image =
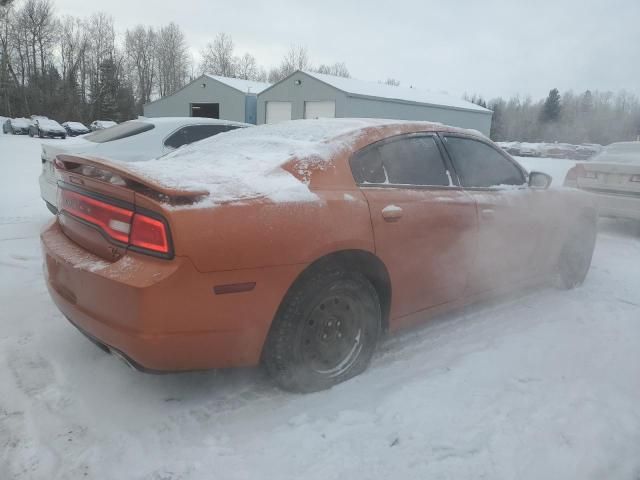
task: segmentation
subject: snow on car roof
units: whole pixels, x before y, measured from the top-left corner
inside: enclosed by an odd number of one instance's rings
[[[348,94],[389,99],[393,100],[406,101],[428,105],[437,106],[442,106],[459,109],[489,113],[492,111],[475,104],[445,93],[435,92],[413,88],[394,86],[373,82],[334,76],[307,71],[303,71],[305,74],[315,78],[320,81],[330,85]]]
[[[252,93],[257,94],[261,92],[272,85],[268,83],[246,80],[237,78],[233,78],[214,75],[210,74],[204,74],[208,77],[212,79],[222,83],[230,87],[240,91],[244,93]]]
[[[299,169],[304,169],[310,164],[316,165],[330,159],[341,149],[351,146],[357,139],[362,130],[368,127],[423,123],[430,128],[435,123],[377,119],[318,119],[314,120],[298,120],[237,130],[220,134],[192,145],[184,147],[157,159],[127,165],[128,169],[137,174],[145,176],[169,188],[210,192],[205,203],[214,204],[264,196],[275,202],[300,201],[312,201],[317,199],[305,183],[281,167],[294,158],[300,159]],[[305,178],[305,171],[299,171],[300,177]]]

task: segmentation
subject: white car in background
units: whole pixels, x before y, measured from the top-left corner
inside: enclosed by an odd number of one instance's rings
[[[104,129],[112,127],[118,124],[117,123],[117,122],[112,121],[100,120],[95,120],[95,121],[91,123],[89,127],[91,131],[101,130]]]
[[[606,217],[623,218],[640,220],[640,141],[633,142],[621,142],[610,144],[599,154],[587,161],[579,163],[568,172],[565,181],[565,186],[577,188],[595,193],[600,215]]]
[[[63,144],[43,143],[41,152],[42,170],[39,180],[41,195],[47,206],[53,213],[57,213],[57,187],[53,162],[58,154],[77,154],[125,162],[143,161],[159,157],[180,147],[233,129],[249,127],[250,124],[215,119],[192,117],[164,117],[162,118],[147,118],[128,121],[109,128],[96,131],[83,136],[69,139]]]

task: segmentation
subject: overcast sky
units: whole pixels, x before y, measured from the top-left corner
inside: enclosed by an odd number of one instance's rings
[[[83,0],[54,0],[58,14],[89,15],[99,9],[113,16],[119,31],[140,23],[157,26],[173,21],[181,26],[192,49],[197,52],[220,31],[232,35],[238,54],[250,51],[266,68],[276,64],[292,43],[306,46],[314,64],[344,61],[355,78],[374,81],[394,77],[404,85],[461,95],[465,92],[481,94],[486,97],[520,95],[544,96],[551,89],[582,91],[586,89],[614,90],[625,89],[640,94],[640,0],[456,0],[452,1],[412,0],[311,0],[108,0],[100,3]]]

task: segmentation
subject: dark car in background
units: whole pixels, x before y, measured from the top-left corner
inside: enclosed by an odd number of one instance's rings
[[[67,130],[54,120],[43,118],[35,118],[32,123],[29,130],[29,134],[31,137],[36,136],[43,138],[48,137],[65,139],[67,135]]]
[[[80,122],[75,122],[69,121],[62,124],[66,131],[69,136],[76,136],[86,134],[90,132],[90,129]]]
[[[28,134],[30,126],[30,121],[24,118],[15,118],[11,119],[7,119],[3,124],[3,133],[8,134],[12,134],[16,135],[21,134]]]

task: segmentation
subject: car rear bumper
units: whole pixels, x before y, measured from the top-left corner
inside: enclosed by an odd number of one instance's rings
[[[270,269],[208,273],[197,272],[190,259],[177,257],[170,261],[130,252],[114,263],[107,262],[81,248],[67,238],[55,220],[41,234],[46,280],[50,295],[60,310],[77,328],[113,351],[119,352],[140,369],[156,371],[173,371],[258,365],[263,344],[278,306],[288,287],[298,273],[299,267],[274,267]],[[243,283],[256,282],[253,291],[220,295],[214,292],[214,286]]]
[[[595,193],[596,197],[600,216],[609,217],[635,219],[640,221],[640,195],[636,196],[615,194],[599,193]]]
[[[39,181],[41,197],[44,201],[55,208],[57,208],[57,183],[54,181],[50,181],[45,172],[45,169],[49,167],[43,163],[43,170],[39,177]]]

